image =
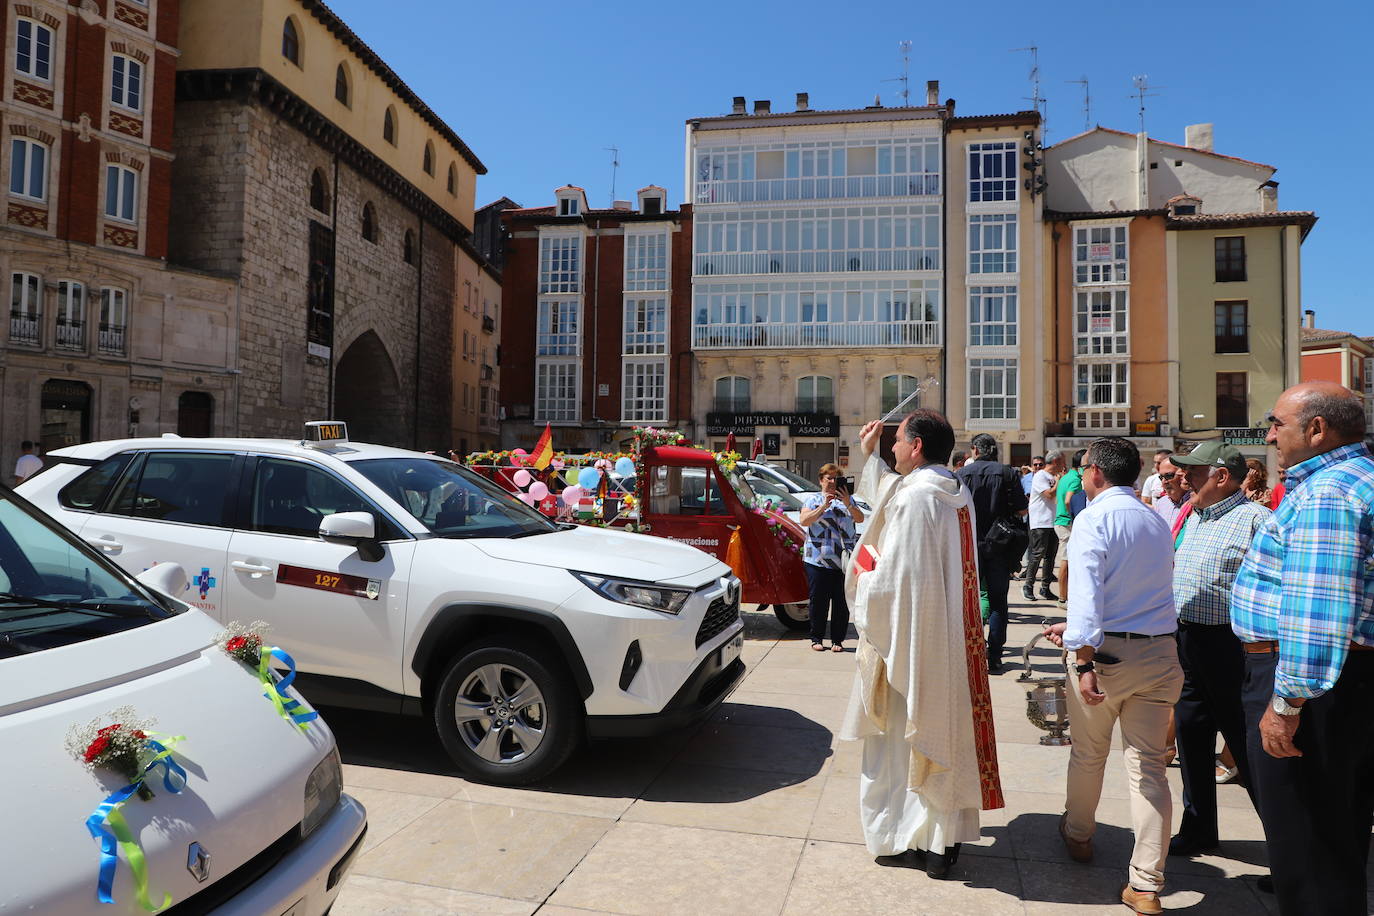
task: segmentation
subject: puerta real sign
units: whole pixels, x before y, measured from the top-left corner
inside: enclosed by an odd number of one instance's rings
[[[721,436],[733,433],[737,435],[754,435],[756,427],[787,427],[790,436],[838,437],[839,433],[839,417],[834,414],[784,412],[755,412],[747,413],[707,412],[707,436]]]

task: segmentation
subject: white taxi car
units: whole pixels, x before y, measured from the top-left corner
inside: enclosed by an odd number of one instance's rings
[[[143,912],[129,848],[141,849],[144,896],[156,905],[170,895],[169,914],[255,914],[319,916],[330,908],[363,841],[367,816],[357,801],[341,793],[342,773],[334,738],[321,719],[302,730],[285,720],[264,696],[257,673],[229,656],[215,643],[220,626],[203,613],[148,586],[179,591],[186,573],[166,563],[135,580],[0,484],[0,744],[4,757],[6,837],[1,843],[0,913],[99,914]],[[151,799],[129,798],[118,810],[136,848],[121,844],[113,862],[102,857],[102,845],[88,830],[88,818],[117,839],[116,819],[100,820],[96,810],[130,778],[102,767],[87,768],[68,744],[68,734],[88,723],[118,723],[110,717],[126,706],[164,735],[182,736],[172,750],[185,781],[169,790],[150,776]],[[109,903],[100,902],[101,876],[106,874]]]
[[[583,737],[649,735],[680,727],[714,710],[744,675],[738,581],[727,566],[707,553],[665,539],[552,522],[481,476],[437,456],[348,441],[341,424],[314,424],[302,440],[160,438],[89,443],[49,453],[56,466],[22,485],[24,494],[131,572],[174,561],[193,573],[186,599],[219,620],[265,620],[298,662],[297,686],[312,703],[426,715],[455,762],[470,775],[510,785],[537,780],[560,766]]]

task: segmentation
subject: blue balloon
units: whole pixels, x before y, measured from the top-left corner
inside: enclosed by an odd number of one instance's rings
[[[593,467],[583,468],[579,473],[578,478],[579,485],[585,490],[595,490],[600,482],[601,472],[597,469]]]
[[[620,457],[615,464],[615,469],[616,473],[623,477],[629,477],[635,475],[635,465],[633,459],[626,457]]]

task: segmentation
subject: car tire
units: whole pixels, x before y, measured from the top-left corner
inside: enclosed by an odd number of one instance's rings
[[[585,731],[585,713],[574,683],[555,653],[523,637],[497,635],[461,648],[443,673],[433,706],[433,719],[439,737],[450,757],[466,774],[481,781],[503,785],[522,785],[544,778],[559,768],[574,750]]]
[[[809,602],[795,602],[788,604],[776,604],[772,606],[776,617],[785,627],[791,630],[800,632],[810,630]]]

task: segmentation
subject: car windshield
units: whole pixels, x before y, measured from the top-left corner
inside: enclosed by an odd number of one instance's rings
[[[808,480],[804,477],[781,466],[770,464],[766,465],[760,464],[756,466],[756,474],[767,474],[782,478],[787,484],[779,484],[785,487],[790,492],[811,492],[819,490],[819,486],[816,482]]]
[[[781,511],[798,511],[802,508],[801,501],[792,493],[772,482],[755,478],[751,482],[760,502],[770,502]]]
[[[451,538],[501,538],[539,534],[559,530],[555,524],[505,490],[470,470],[448,461],[398,457],[354,461],[349,464],[408,511],[417,520],[435,535]]]
[[[184,612],[185,608],[160,598],[78,543],[73,536],[10,495],[0,495],[0,660],[62,646],[132,629]]]

